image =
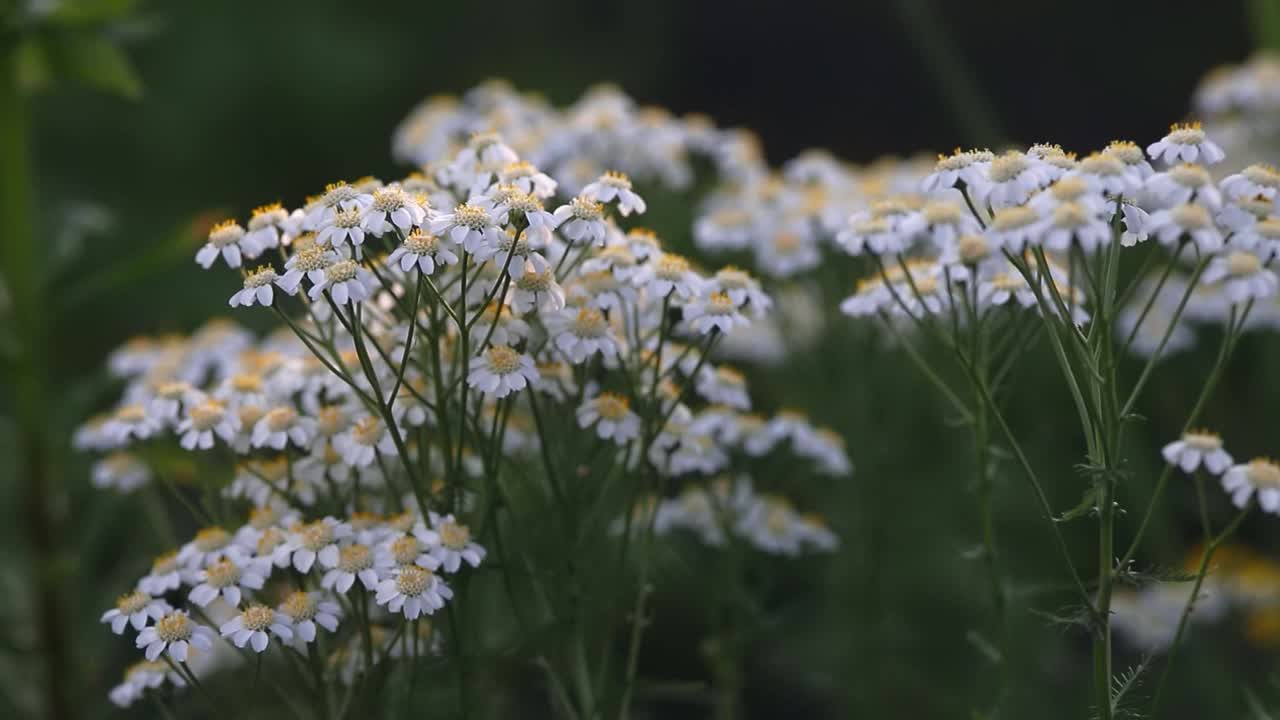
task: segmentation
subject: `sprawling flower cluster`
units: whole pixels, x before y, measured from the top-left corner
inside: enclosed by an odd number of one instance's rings
[[[1280,161],[1280,89],[1280,58],[1272,51],[1262,51],[1241,64],[1216,68],[1205,75],[1193,97],[1194,112],[1204,120],[1206,130],[1221,142],[1229,157],[1225,172],[1236,172],[1244,165],[1237,165],[1229,158],[1263,158],[1270,162]]]
[[[507,93],[489,87],[468,97],[485,112],[430,102],[398,136],[397,147],[425,162],[425,171],[387,184],[371,178],[333,184],[295,210],[276,205],[256,209],[245,226],[230,220],[216,225],[195,258],[203,268],[221,264],[239,270],[243,286],[229,297],[231,307],[273,311],[284,325],[263,337],[219,319],[190,336],[132,340],[111,356],[108,367],[126,384],[116,408],[79,429],[78,446],[106,454],[94,467],[94,484],[123,491],[163,485],[187,503],[194,488],[168,478],[161,459],[175,442],[205,468],[204,530],[162,557],[103,618],[118,635],[131,626],[147,660],[113,696],[123,704],[167,679],[196,682],[187,659],[209,653],[220,637],[248,654],[278,646],[303,651],[324,634],[348,657],[369,657],[370,627],[390,632],[450,606],[458,579],[484,563],[508,465],[540,472],[555,502],[564,502],[555,464],[567,462],[584,437],[633,486],[632,499],[681,483],[691,488],[681,500],[641,503],[641,528],[708,527],[707,521],[671,511],[721,474],[738,474],[763,454],[788,451],[816,475],[843,476],[852,470],[840,437],[789,411],[768,418],[753,414],[745,377],[712,357],[718,342],[764,317],[773,303],[754,277],[733,267],[706,273],[642,228],[621,225],[647,208],[626,174],[607,168],[592,179],[571,174],[582,153],[533,154],[569,175],[546,174],[494,132],[476,132],[443,161],[433,159],[485,118],[508,111],[517,146],[549,131],[549,120],[506,103]],[[677,181],[699,127],[632,110],[615,92],[591,94],[555,126],[573,130],[538,147],[589,144],[596,159]],[[800,514],[778,494],[754,495],[744,477],[728,505],[732,533],[774,554],[831,549],[837,541],[815,516]],[[208,466],[235,466],[229,480]],[[759,477],[774,494],[781,481]],[[248,508],[246,522],[227,522]]]
[[[676,117],[661,107],[641,106],[614,86],[603,85],[590,89],[576,103],[557,109],[540,96],[518,93],[502,81],[493,81],[474,88],[460,98],[441,96],[425,99],[395,131],[392,153],[400,161],[447,172],[441,161],[464,149],[473,133],[495,132],[528,163],[542,169],[572,196],[610,171],[622,172],[640,182],[658,183],[671,188],[687,188],[694,180],[694,161],[702,158],[714,164],[720,173],[731,177],[750,172],[759,164],[759,148],[753,136],[741,130],[718,130],[706,116]]]

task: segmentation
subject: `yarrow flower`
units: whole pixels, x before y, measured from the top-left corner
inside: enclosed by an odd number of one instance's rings
[[[505,345],[492,345],[473,364],[473,368],[467,378],[468,385],[500,399],[515,391],[521,390],[530,382],[538,380],[538,372],[532,358]]]
[[[416,565],[407,565],[397,569],[392,577],[380,582],[375,598],[377,604],[386,606],[391,613],[402,614],[408,619],[413,620],[424,614],[429,615],[444,607],[446,601],[452,598],[452,591],[442,580],[431,571]]]
[[[1238,508],[1244,508],[1256,492],[1259,504],[1264,511],[1273,514],[1280,514],[1280,466],[1273,461],[1265,458],[1256,458],[1248,463],[1234,465],[1222,475],[1223,488],[1232,495],[1232,501]]]
[[[136,639],[136,646],[144,651],[147,661],[154,661],[167,651],[168,655],[178,663],[186,662],[192,647],[202,651],[212,650],[213,631],[209,628],[192,621],[186,611],[174,610],[159,618],[155,624],[142,629]]]
[[[228,266],[234,268],[240,267],[242,260],[241,242],[245,234],[244,228],[233,220],[226,220],[217,224],[210,230],[207,243],[197,253],[196,262],[206,269],[210,268],[220,256]]]
[[[267,649],[270,637],[268,632],[286,642],[292,640],[293,632],[289,624],[289,619],[285,614],[260,604],[255,604],[247,607],[236,616],[219,627],[221,635],[228,638],[237,648],[244,648],[247,643],[256,652],[261,653]]]
[[[1159,159],[1168,164],[1179,162],[1202,162],[1206,164],[1213,164],[1221,161],[1226,155],[1217,144],[1208,139],[1200,123],[1173,124],[1169,132],[1160,140],[1148,146],[1147,153],[1154,159]]]
[[[603,392],[592,398],[588,399],[577,409],[576,414],[579,426],[585,429],[594,426],[596,435],[602,439],[609,440],[622,445],[639,437],[641,426],[641,419],[630,407],[629,399],[616,393]]]
[[[610,203],[617,199],[618,209],[623,216],[629,216],[632,212],[645,213],[646,205],[643,199],[632,190],[631,180],[624,173],[609,171],[602,175],[596,180],[583,188],[582,197],[601,203]]]
[[[1218,435],[1205,431],[1193,431],[1185,432],[1180,439],[1165,446],[1162,450],[1162,455],[1167,462],[1180,468],[1186,473],[1190,473],[1202,466],[1212,475],[1220,475],[1232,465],[1233,459],[1223,448],[1222,440]]]
[[[436,236],[425,234],[419,230],[414,230],[405,238],[404,242],[389,255],[386,261],[388,265],[397,266],[404,272],[410,272],[416,265],[424,275],[435,274],[437,263],[441,266],[456,264],[459,260],[458,256],[447,247],[442,245]]]
[[[158,621],[174,609],[162,599],[158,599],[141,590],[135,590],[119,597],[114,608],[110,609],[103,614],[100,621],[109,624],[113,633],[119,635],[123,633],[127,625],[131,625],[135,630],[142,630],[146,625],[148,620]]]

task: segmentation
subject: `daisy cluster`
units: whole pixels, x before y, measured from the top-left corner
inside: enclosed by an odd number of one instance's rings
[[[244,226],[232,219],[215,225],[195,258],[201,267],[225,266],[240,273],[242,285],[227,301],[238,311],[272,312],[284,324],[262,338],[228,321],[216,320],[190,336],[134,339],[109,357],[109,370],[125,384],[117,406],[77,431],[77,446],[104,454],[93,470],[94,484],[123,491],[163,485],[182,498],[188,489],[167,476],[163,460],[175,445],[203,465],[234,465],[230,480],[202,480],[218,493],[203,531],[161,558],[103,618],[118,635],[130,630],[148,663],[163,662],[171,674],[136,671],[115,696],[130,701],[166,678],[196,680],[186,662],[223,641],[246,653],[302,651],[324,633],[346,653],[364,624],[393,629],[443,609],[453,600],[454,575],[479,568],[488,552],[473,530],[493,508],[501,459],[532,468],[564,439],[543,431],[543,422],[560,417],[623,468],[632,482],[655,475],[695,484],[771,453],[790,453],[816,475],[841,476],[852,470],[841,438],[793,412],[755,415],[744,375],[712,358],[716,343],[763,318],[773,303],[753,276],[731,266],[709,273],[666,247],[652,231],[623,225],[647,209],[627,174],[608,169],[568,195],[563,184],[520,155],[496,132],[475,133],[447,159],[394,183],[370,179],[335,183],[294,210],[276,204],[257,209]],[[832,548],[836,538],[813,516],[800,514],[778,495],[733,494],[733,531],[772,553]],[[213,521],[247,510],[247,520],[238,526]],[[680,524],[668,510],[662,528]],[[589,103],[609,105],[607,92]]]
[[[1130,338],[1133,350],[1148,354],[1180,348],[1194,340],[1188,323],[1238,321],[1256,307],[1253,323],[1271,322],[1279,280],[1273,269],[1280,223],[1275,202],[1280,173],[1268,165],[1254,165],[1216,181],[1208,168],[1223,159],[1223,153],[1198,124],[1175,125],[1165,137],[1143,149],[1122,140],[1081,159],[1050,144],[999,153],[972,149],[941,157],[915,193],[886,198],[851,214],[833,240],[849,254],[869,259],[873,270],[840,306],[847,315],[909,318],[952,313],[986,315],[1004,307],[1054,313],[1082,326],[1090,319],[1084,291],[1090,259],[1117,243],[1125,248],[1152,241],[1164,247],[1172,258],[1169,272],[1155,275],[1118,318],[1117,329]]]
[[[1247,626],[1252,634],[1256,625],[1269,622],[1280,607],[1280,568],[1245,548],[1227,547],[1214,561],[1212,570],[1197,588],[1191,588],[1185,583],[1155,583],[1117,593],[1113,607],[1115,629],[1136,647],[1150,653],[1167,650],[1175,639],[1184,614],[1192,621],[1206,623],[1218,622],[1232,609],[1242,610],[1248,617]],[[1254,502],[1265,513],[1280,515],[1280,465],[1270,458],[1260,457],[1239,464],[1227,450],[1220,435],[1206,430],[1193,429],[1161,448],[1161,455],[1170,468],[1196,478],[1216,478],[1235,506],[1246,513]],[[1185,571],[1196,574],[1203,552],[1203,547],[1188,555]]]
[[[1203,118],[1207,130],[1222,143],[1231,157],[1261,157],[1273,162],[1280,159],[1280,60],[1274,51],[1262,51],[1240,64],[1216,68],[1205,75],[1193,96],[1193,108],[1198,117]],[[1241,167],[1228,162],[1226,166],[1229,172],[1237,171]]]
[[[689,486],[677,497],[658,501],[654,521],[656,531],[662,535],[678,530],[690,533],[709,546],[723,547],[731,536],[762,552],[794,556],[806,551],[831,552],[838,547],[838,539],[819,516],[797,512],[791,502],[782,496],[756,493],[748,476],[718,478],[705,486]]]
[[[1272,559],[1247,547],[1230,545],[1220,548],[1215,556],[1213,572],[1206,577],[1189,613],[1190,622],[1203,625],[1222,622],[1229,617],[1239,616],[1246,639],[1253,645],[1264,648],[1274,647],[1280,639],[1280,568]],[[1150,653],[1167,651],[1174,639],[1181,616],[1188,604],[1191,588],[1185,583],[1156,583],[1139,588],[1118,590],[1112,607],[1114,630],[1130,644],[1141,651]],[[1194,574],[1200,559],[1201,548],[1193,548],[1181,570]]]
[[[393,135],[393,154],[398,161],[426,168],[428,173],[465,146],[475,132],[498,132],[519,155],[557,179],[564,191],[575,195],[605,171],[623,171],[638,181],[675,189],[687,189],[694,181],[696,161],[712,163],[720,175],[734,177],[747,172],[758,162],[759,148],[754,136],[744,131],[717,129],[709,118],[699,115],[679,117],[660,107],[640,105],[616,87],[603,84],[589,90],[577,101],[560,109],[539,95],[518,93],[505,82],[492,81],[467,91],[462,97],[439,96],[426,99],[406,117]]]

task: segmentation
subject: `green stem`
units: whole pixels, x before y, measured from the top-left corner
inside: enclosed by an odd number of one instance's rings
[[[4,230],[0,237],[0,270],[11,301],[7,315],[18,343],[11,373],[6,372],[5,384],[12,392],[15,440],[19,455],[16,477],[22,478],[20,494],[33,576],[30,583],[44,682],[44,713],[55,720],[74,716],[66,684],[71,675],[63,614],[63,592],[57,570],[62,532],[54,508],[60,503],[55,495],[62,486],[55,453],[49,445],[47,408],[51,406],[47,383],[48,316],[42,290],[44,269],[33,231],[34,181],[29,154],[28,105],[19,86],[17,34],[8,32],[0,42],[0,138],[0,217],[4,217]]]

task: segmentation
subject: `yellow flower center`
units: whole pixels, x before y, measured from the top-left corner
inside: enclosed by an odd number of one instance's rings
[[[356,543],[343,548],[340,553],[339,567],[343,572],[356,573],[372,567],[373,561],[369,548],[365,545]]]
[[[274,619],[275,614],[269,607],[259,604],[253,604],[241,612],[241,619],[245,629],[256,632],[264,630],[270,626]]]
[[[303,591],[295,591],[281,604],[281,611],[287,615],[296,622],[300,622],[313,619],[318,609],[318,603],[310,593]]]
[[[396,588],[403,596],[416,597],[422,595],[430,586],[433,576],[431,572],[416,565],[407,565],[400,570],[396,578]]]
[[[520,366],[520,355],[508,346],[502,345],[494,345],[487,350],[487,359],[490,370],[497,374],[504,375],[516,372]]]
[[[453,521],[446,521],[441,526],[439,531],[442,543],[447,547],[454,550],[462,550],[470,541],[470,532],[468,527]]]
[[[121,613],[130,615],[139,612],[151,601],[151,597],[146,593],[136,589],[132,592],[118,596],[116,607]]]
[[[167,643],[189,640],[193,636],[194,625],[186,613],[181,611],[175,611],[164,616],[155,625],[158,638]]]

